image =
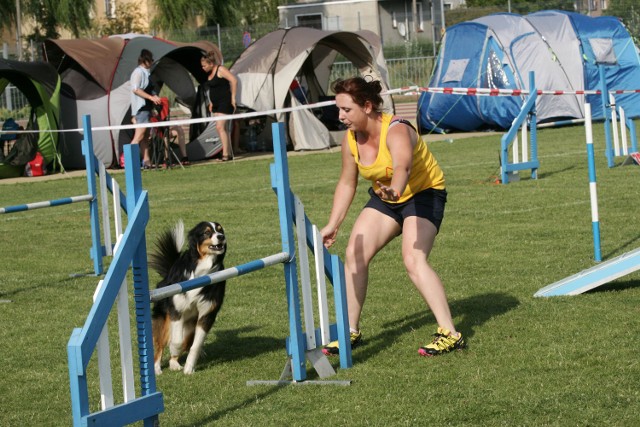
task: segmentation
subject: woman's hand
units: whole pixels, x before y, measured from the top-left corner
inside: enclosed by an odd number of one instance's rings
[[[324,246],[328,249],[335,243],[338,232],[338,229],[328,225],[323,228],[320,231]]]
[[[384,185],[380,181],[376,181],[376,183],[380,188],[374,192],[383,200],[388,201],[395,201],[399,200],[400,196],[392,187]]]

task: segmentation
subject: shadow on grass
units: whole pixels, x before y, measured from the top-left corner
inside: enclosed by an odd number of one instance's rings
[[[604,261],[606,261],[616,253],[620,251],[625,250],[631,246],[633,245],[635,247],[631,250],[637,249],[636,245],[637,246],[636,242],[640,241],[640,235],[636,236],[636,237],[629,240],[625,243],[622,244],[615,249],[613,250],[609,253],[603,256]]]
[[[575,169],[575,166],[569,166],[562,169],[557,170],[553,171],[547,171],[543,173],[539,173],[538,175],[538,179],[542,179],[547,178],[556,174],[562,173],[570,170]]]
[[[640,280],[636,279],[623,281],[621,280],[616,281],[613,283],[607,283],[590,290],[585,293],[597,293],[608,292],[623,291],[628,289],[632,289],[640,287]]]
[[[210,366],[226,362],[234,362],[259,356],[261,354],[281,350],[285,350],[285,339],[272,337],[266,337],[251,333],[262,328],[258,326],[247,326],[235,329],[215,331],[215,323],[209,335],[214,335],[214,338],[209,343],[205,343],[202,354],[199,359],[198,366],[199,370],[205,369]],[[183,354],[181,358],[186,359],[186,354]]]
[[[0,291],[0,298],[9,298],[24,293],[28,294],[41,289],[47,289],[51,288],[51,284],[49,282],[45,283],[40,282],[36,285],[23,287],[5,291]],[[71,276],[56,280],[56,287],[60,284],[70,285],[74,285],[77,283],[73,280],[79,277],[92,277],[96,278],[96,285],[100,277],[92,273],[88,273],[81,276]]]
[[[449,302],[454,319],[462,316],[462,320],[456,322],[456,329],[462,332],[468,340],[475,334],[475,327],[480,326],[493,317],[503,314],[517,307],[520,302],[514,297],[504,293],[488,293],[467,298],[462,300]],[[393,344],[395,338],[402,334],[422,327],[426,323],[435,323],[435,318],[426,307],[424,311],[384,324],[381,332],[364,341],[363,349],[359,351],[358,359],[365,360],[389,349]],[[429,338],[425,336],[425,345]]]
[[[201,356],[200,370],[211,365],[226,361],[235,361],[258,356],[259,354],[283,349],[285,344],[283,339],[270,337],[247,335],[260,327],[245,327],[236,329],[216,332],[216,337],[214,341],[205,347],[206,353]],[[474,328],[494,317],[505,313],[517,307],[520,302],[514,297],[504,293],[490,293],[467,298],[462,300],[450,302],[451,311],[456,318],[462,316],[462,320],[458,322],[457,329],[462,330],[466,337],[472,337],[475,332]],[[425,310],[384,324],[382,332],[366,340],[357,357],[360,362],[387,350],[392,345],[395,338],[404,333],[421,327],[426,323],[434,323],[435,319],[425,306]],[[259,400],[275,394],[282,390],[282,387],[270,387],[266,390],[243,400],[218,409],[197,421],[194,425],[207,425],[220,419],[232,412],[243,409]]]
[[[258,356],[263,353],[282,350],[284,356],[285,340],[280,338],[258,336],[251,333],[261,328],[256,326],[249,326],[241,328],[214,332],[214,328],[209,334],[215,334],[215,340],[204,347],[204,351],[196,368],[201,371],[213,365],[229,361],[233,362]],[[269,388],[242,401],[231,404],[225,407],[221,407],[202,418],[195,423],[183,424],[178,427],[184,427],[196,425],[208,425],[235,411],[244,409],[257,401],[279,392],[283,387],[269,387]]]
[[[273,387],[261,393],[253,394],[248,398],[242,401],[226,407],[223,407],[202,418],[194,423],[182,424],[176,427],[183,427],[202,426],[207,425],[222,418],[229,413],[240,410],[245,409],[252,404],[276,393],[282,390],[282,387]]]

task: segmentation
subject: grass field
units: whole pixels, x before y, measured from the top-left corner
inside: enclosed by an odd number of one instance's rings
[[[229,281],[226,302],[205,345],[205,352],[193,377],[166,370],[156,381],[164,396],[165,412],[160,415],[161,426],[408,426],[419,425],[492,426],[640,426],[640,366],[638,358],[640,319],[640,274],[636,272],[581,296],[532,298],[537,289],[594,265],[586,152],[583,127],[539,130],[540,178],[497,186],[499,135],[429,144],[445,171],[449,196],[445,218],[430,261],[445,282],[456,326],[468,337],[469,350],[431,359],[419,358],[417,348],[429,340],[437,325],[403,270],[398,239],[382,251],[372,265],[368,298],[361,320],[365,343],[353,351],[354,368],[339,371],[335,379],[353,381],[351,386],[248,387],[245,381],[278,379],[286,360],[284,341],[289,332],[282,266],[276,266]],[[69,277],[73,273],[91,272],[89,219],[86,203],[0,216],[0,301],[0,333],[4,364],[0,389],[0,426],[59,426],[72,424],[66,349],[72,329],[85,323],[98,277]],[[143,172],[143,184],[149,195],[151,216],[147,231],[147,244],[180,217],[188,226],[200,220],[216,220],[224,225],[229,241],[228,267],[281,251],[276,198],[270,186],[269,158],[222,164],[195,165],[185,170]],[[603,257],[605,261],[639,246],[640,167],[605,167],[603,128],[594,127]],[[289,157],[291,184],[313,222],[322,227],[328,217],[341,159],[337,151]],[[0,207],[87,193],[83,177],[57,180],[0,185]],[[342,255],[352,222],[366,199],[366,185],[363,181],[333,253]],[[99,408],[98,379],[93,359],[89,376],[93,408]],[[111,346],[117,361],[116,323],[110,319]]]

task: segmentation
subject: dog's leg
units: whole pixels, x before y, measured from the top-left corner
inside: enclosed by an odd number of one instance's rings
[[[152,328],[154,347],[154,368],[156,376],[162,374],[161,361],[164,349],[168,343],[170,335],[170,320],[168,315],[164,316],[155,316],[152,321]]]
[[[199,323],[196,327],[193,342],[186,361],[184,368],[184,374],[193,374],[195,366],[200,355],[202,348],[207,333]]]
[[[180,355],[182,350],[183,334],[183,323],[181,319],[177,320],[172,320],[171,325],[170,346],[170,354],[171,356],[169,366],[171,370],[177,371],[182,369],[182,367],[179,363],[178,359]]]

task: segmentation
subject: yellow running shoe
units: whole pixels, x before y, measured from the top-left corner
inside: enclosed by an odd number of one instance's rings
[[[333,355],[339,355],[339,343],[337,339],[324,346],[322,350],[323,354],[328,356]],[[352,349],[356,346],[361,343],[362,339],[362,332],[350,332],[350,341]]]
[[[455,350],[460,350],[466,347],[465,341],[461,333],[459,331],[457,337],[452,335],[450,331],[446,329],[438,327],[437,332],[434,336],[434,340],[430,343],[423,347],[420,347],[418,352],[422,356],[431,356],[440,355]]]

